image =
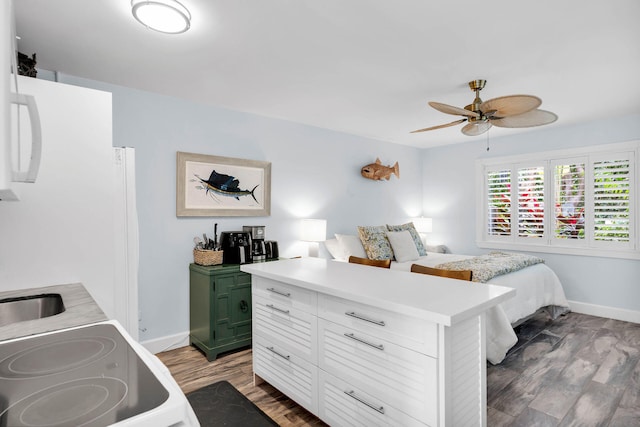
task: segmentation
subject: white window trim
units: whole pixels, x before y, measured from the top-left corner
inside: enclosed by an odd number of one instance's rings
[[[629,141],[631,142],[614,143],[580,148],[551,151],[512,156],[478,159],[476,163],[476,244],[482,248],[513,250],[520,250],[536,252],[629,259],[640,259],[640,141]],[[545,176],[545,187],[547,196],[545,200],[545,238],[517,239],[517,221],[512,216],[512,236],[505,237],[491,236],[491,241],[486,233],[487,215],[485,170],[490,167],[532,165],[536,162],[542,162],[545,166],[552,160],[557,160],[563,158],[573,158],[588,155],[614,153],[623,151],[632,152],[632,193],[633,201],[630,228],[632,238],[628,248],[619,248],[603,247],[596,245],[589,247],[578,247],[568,239],[565,244],[557,239],[552,239],[550,231],[552,226],[551,216],[547,207],[549,203],[553,204],[553,200],[546,200],[551,193],[547,187],[551,185],[553,180]],[[518,169],[511,169],[513,174]]]

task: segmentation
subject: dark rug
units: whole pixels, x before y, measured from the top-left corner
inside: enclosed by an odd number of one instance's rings
[[[279,426],[275,422],[227,381],[220,381],[187,394],[187,398],[193,409],[202,427],[224,426],[233,427],[264,427]]]

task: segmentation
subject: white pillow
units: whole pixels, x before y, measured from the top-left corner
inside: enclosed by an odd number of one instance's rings
[[[346,260],[345,256],[340,244],[336,238],[332,239],[329,239],[323,242],[327,250],[331,255],[334,259],[341,260]]]
[[[416,245],[410,232],[406,230],[402,231],[396,232],[387,232],[387,236],[393,250],[397,262],[404,262],[417,260],[420,256],[417,249]]]
[[[354,256],[362,258],[367,258],[367,256],[361,241],[358,236],[354,235],[334,234],[339,243],[345,259],[349,259],[349,256]]]

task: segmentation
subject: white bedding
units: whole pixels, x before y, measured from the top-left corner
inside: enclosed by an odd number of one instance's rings
[[[509,287],[516,289],[516,296],[489,310],[486,315],[487,345],[487,359],[494,364],[500,363],[504,358],[507,352],[517,341],[517,337],[513,329],[512,324],[536,312],[539,308],[551,305],[569,308],[561,283],[555,273],[546,264],[536,264],[514,272],[495,277],[486,283]],[[400,263],[393,261],[391,267],[392,269],[410,271],[411,265],[416,264],[432,267],[442,263],[460,260],[473,257],[466,255],[447,254],[428,252],[427,256],[420,257],[418,260]]]

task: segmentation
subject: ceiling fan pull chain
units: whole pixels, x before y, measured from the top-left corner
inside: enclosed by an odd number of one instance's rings
[[[488,152],[490,150],[489,143],[489,131],[487,131],[486,136],[487,136],[486,141],[486,151]]]

